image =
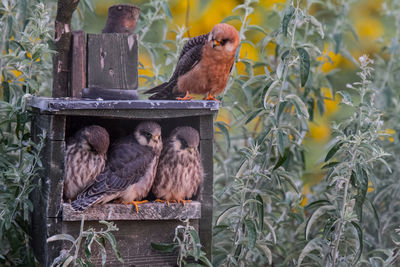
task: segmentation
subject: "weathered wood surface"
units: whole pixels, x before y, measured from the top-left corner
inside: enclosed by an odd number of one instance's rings
[[[88,34],[88,87],[110,88],[123,89],[136,89],[138,86],[138,36],[135,34],[130,34],[115,33],[111,34]]]
[[[122,89],[113,89],[97,88],[93,87],[91,88],[84,88],[82,94],[82,98],[96,99],[109,100],[137,100],[138,98],[138,94],[137,90]]]
[[[106,266],[127,266],[147,267],[170,266],[176,266],[177,250],[172,253],[162,253],[151,248],[151,243],[171,243],[173,239],[176,226],[185,224],[186,223],[174,220],[168,220],[164,221],[114,221],[115,225],[119,228],[119,231],[113,233],[117,241],[118,248],[124,261],[124,264],[120,263],[115,257],[109,244],[106,244],[107,254],[107,261]],[[80,221],[70,222],[64,221],[62,225],[62,232],[72,234],[75,238],[79,233]],[[92,260],[96,267],[101,265],[101,257],[98,249],[94,247],[92,251]],[[95,228],[97,231],[106,226],[94,221],[85,222],[84,229]],[[190,220],[190,224],[198,230],[198,224],[197,220]],[[70,242],[64,242],[64,248],[70,248]]]
[[[86,221],[99,220],[129,220],[133,221],[140,220],[174,220],[195,219],[199,219],[201,216],[201,202],[194,201],[185,205],[181,204],[171,203],[168,205],[165,203],[151,202],[140,204],[137,213],[134,205],[115,204],[113,203],[101,205],[95,205],[82,212],[74,211],[69,203],[63,203],[63,221],[80,221],[83,215]]]
[[[52,97],[62,97],[67,96],[69,89],[70,65],[71,32],[71,21],[72,15],[76,8],[79,3],[79,0],[58,0],[57,8],[57,12],[55,20],[55,29],[54,44],[56,53],[54,54],[53,63],[53,84]]]
[[[71,78],[70,91],[69,96],[76,98],[82,98],[82,89],[86,87],[86,58],[87,60],[86,51],[86,35],[84,31],[73,31],[72,34],[72,40],[71,63]]]
[[[108,15],[105,27],[102,32],[105,33],[132,33],[135,29],[138,18],[141,9],[137,6],[126,4],[119,4],[110,7],[108,11]]]
[[[202,114],[213,114],[217,112],[219,108],[219,103],[215,101],[191,100],[193,101],[162,100],[92,100],[82,99],[60,98],[53,98],[39,97],[33,96],[28,102],[28,106],[32,109],[36,109],[41,112],[50,112],[55,114],[62,111],[70,111],[70,115],[78,115],[73,113],[76,109],[79,113],[85,110],[112,110],[110,111],[119,110],[142,110],[146,109],[150,113],[156,110],[173,110],[178,113],[180,109],[184,115],[184,112],[189,112],[194,109],[201,110],[207,113]]]

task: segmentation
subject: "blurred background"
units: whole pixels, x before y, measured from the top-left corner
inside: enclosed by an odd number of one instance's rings
[[[306,149],[306,169],[303,176],[304,188],[304,193],[308,193],[310,187],[320,181],[324,175],[321,169],[322,163],[322,158],[326,153],[331,135],[331,121],[338,121],[346,115],[345,108],[339,107],[340,97],[333,92],[345,89],[346,83],[353,83],[357,78],[355,74],[357,67],[349,57],[334,53],[334,49],[326,44],[322,55],[317,59],[324,63],[321,70],[326,73],[335,73],[331,82],[332,88],[321,88],[322,92],[325,96],[324,108],[321,104],[318,108],[325,109],[321,112],[315,112],[314,120],[309,122],[309,132],[303,144]],[[236,0],[225,1],[219,0],[171,0],[168,5],[172,16],[167,20],[169,25],[160,25],[155,22],[144,39],[154,41],[165,39],[175,40],[177,29],[183,26],[187,29],[183,37],[192,37],[209,32],[215,24],[234,14],[233,9],[244,1]],[[383,0],[356,0],[351,6],[349,13],[350,24],[355,25],[344,37],[343,43],[351,54],[356,59],[363,54],[375,55],[386,41],[384,36],[392,34],[394,30],[393,24],[381,12]],[[83,28],[88,33],[100,33],[104,26],[107,16],[108,9],[111,5],[123,3],[135,4],[141,6],[142,12],[146,12],[146,1],[112,0],[93,0],[94,14],[86,11]],[[250,24],[267,25],[276,24],[275,29],[279,24],[279,19],[271,18],[271,11],[281,11],[286,5],[286,0],[260,0],[256,7],[254,14],[250,14]],[[140,49],[139,59],[142,66],[139,71],[139,75],[153,76],[151,57],[146,50]],[[256,61],[261,57],[259,49],[248,43],[243,43],[238,58],[245,58]],[[229,124],[231,120],[231,112],[222,106],[216,120]],[[256,44],[264,35],[255,31],[245,37],[250,41]],[[273,54],[276,48],[273,43],[269,43],[266,50],[266,54]],[[151,87],[146,79],[141,78],[139,88],[145,88]],[[318,10],[318,5],[313,5],[309,12],[313,15],[324,10]],[[244,64],[238,63],[238,71],[243,73],[245,68]],[[229,23],[239,28],[239,22],[231,21]],[[246,127],[254,129],[255,120]],[[389,128],[388,134],[394,134]],[[218,134],[216,138],[224,138]]]

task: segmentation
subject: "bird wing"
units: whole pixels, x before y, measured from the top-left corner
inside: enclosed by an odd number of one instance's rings
[[[179,77],[183,75],[189,71],[201,60],[202,50],[203,46],[207,43],[209,33],[203,35],[197,36],[190,39],[183,47],[173,74],[169,81],[162,84],[158,86],[146,91],[147,94],[152,93],[156,93],[149,99],[169,99],[177,97],[173,95],[172,91],[174,87],[177,83]]]
[[[130,142],[120,142],[111,148],[111,152],[105,170],[100,175],[96,177],[95,181],[78,196],[78,200],[91,199],[95,201],[105,194],[110,195],[122,191],[131,185],[139,181],[140,178],[145,174],[148,167],[156,155],[151,149],[140,145],[135,141]]]

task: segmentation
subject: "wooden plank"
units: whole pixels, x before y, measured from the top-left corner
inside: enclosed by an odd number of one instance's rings
[[[84,31],[73,31],[72,36],[71,67],[71,79],[70,92],[69,96],[77,98],[82,98],[82,89],[86,87],[86,35]]]
[[[203,116],[199,116],[200,137],[200,139],[205,140],[213,139],[214,135],[214,130],[213,115],[205,115]]]
[[[175,228],[179,225],[184,225],[184,223],[176,220],[169,220],[165,221],[118,221],[114,223],[120,230],[113,233],[117,241],[118,248],[124,261],[123,265],[116,259],[108,242],[106,247],[107,253],[107,261],[106,266],[146,266],[150,267],[157,266],[176,266],[177,252],[169,253],[163,253],[152,249],[151,243],[173,243]],[[75,237],[79,234],[80,220],[73,222],[63,222],[63,232],[70,234]],[[97,230],[101,228],[105,229],[105,226],[94,221],[85,221],[84,229],[93,228]],[[94,247],[92,251],[92,259],[95,266],[100,266],[101,262],[101,257],[98,250]],[[195,220],[190,220],[191,225],[198,229],[198,222]],[[64,249],[70,248],[70,244],[66,243]]]
[[[199,221],[199,235],[200,239],[208,258],[211,260],[212,236],[212,223],[213,201],[213,141],[210,139],[206,140],[200,140],[200,147],[201,159],[203,164],[204,172],[204,179],[202,184],[199,190],[199,199],[202,203],[201,208],[201,213],[202,215]],[[212,124],[212,121],[208,122]],[[210,124],[209,127],[213,127]]]
[[[83,215],[86,221],[101,220],[128,220],[132,221],[141,220],[173,220],[196,219],[201,218],[201,202],[194,201],[185,205],[181,204],[173,203],[168,204],[156,202],[151,202],[140,204],[138,212],[136,212],[134,205],[114,204],[114,203],[99,205],[95,205],[82,212],[77,212],[72,209],[70,203],[63,203],[63,221],[80,221]]]
[[[34,205],[37,210],[42,216],[49,217],[61,217],[62,207],[62,203],[63,177],[65,145],[65,141],[55,141],[47,140],[41,154],[41,158],[43,166],[43,169],[40,173],[40,178],[37,182],[38,187],[34,189],[39,193],[39,197]]]
[[[137,100],[138,98],[138,94],[137,90],[123,89],[109,89],[90,87],[92,88],[84,88],[82,94],[82,98],[96,99],[109,100]]]
[[[49,115],[40,115],[35,113],[32,119],[32,130],[31,134],[35,142],[39,142],[38,136],[45,134],[47,139],[57,141],[61,141],[65,140],[65,132],[66,118],[65,116]]]
[[[138,85],[138,36],[134,34],[112,33],[114,34],[88,34],[88,87],[112,88],[121,89],[137,89]]]

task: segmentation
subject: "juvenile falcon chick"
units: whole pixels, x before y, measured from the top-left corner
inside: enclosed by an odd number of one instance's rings
[[[136,128],[133,134],[119,139],[111,146],[107,163],[105,169],[85,191],[78,195],[78,199],[71,204],[73,209],[81,211],[96,203],[106,203],[112,200],[119,198],[125,203],[133,203],[138,211],[137,201],[146,197],[150,190],[154,180],[158,159],[162,149],[161,130],[160,126],[154,122],[141,122]]]
[[[152,192],[156,198],[164,200],[168,202],[173,201],[185,203],[188,200],[193,197],[197,190],[203,179],[203,169],[198,148],[199,144],[199,134],[193,127],[177,127],[172,132],[163,148],[158,166],[155,180],[152,188]]]
[[[64,158],[65,168],[63,193],[66,200],[71,201],[75,199],[79,193],[81,193],[95,178],[105,167],[106,155],[109,145],[109,135],[106,129],[97,125],[91,125],[81,129],[68,141]]]
[[[222,93],[228,81],[230,72],[234,63],[236,51],[240,42],[239,34],[233,26],[223,23],[214,26],[210,33],[191,38],[184,46],[181,52],[177,65],[173,74],[169,81],[144,92],[149,94],[154,93],[149,99],[168,99],[189,100],[193,98],[188,93],[201,94],[208,94],[205,100],[216,100],[214,96]]]

